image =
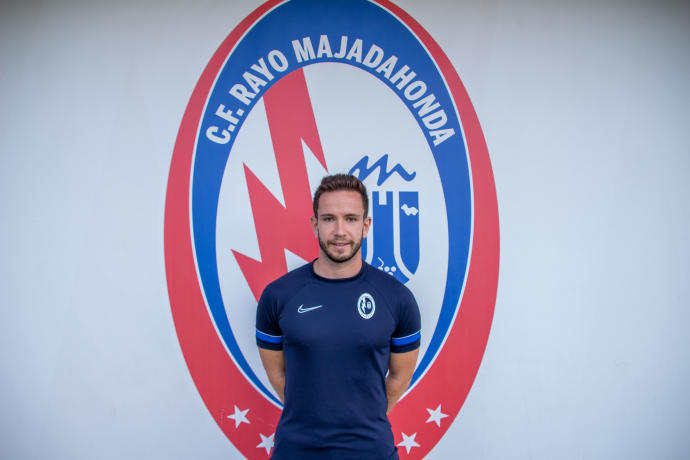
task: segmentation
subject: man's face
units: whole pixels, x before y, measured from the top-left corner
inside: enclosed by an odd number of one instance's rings
[[[361,196],[358,192],[349,190],[322,193],[318,205],[318,218],[312,217],[312,224],[315,236],[319,239],[320,253],[335,263],[344,263],[359,255],[363,238],[367,235],[371,222],[371,217],[364,218],[364,210]]]

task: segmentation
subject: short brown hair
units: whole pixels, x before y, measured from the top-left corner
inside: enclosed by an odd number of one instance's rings
[[[367,218],[369,203],[366,187],[356,176],[349,174],[335,174],[333,175],[325,176],[316,190],[314,194],[313,203],[314,216],[318,218],[318,207],[320,198],[323,193],[344,190],[349,190],[359,192],[362,198],[364,213],[364,218]]]

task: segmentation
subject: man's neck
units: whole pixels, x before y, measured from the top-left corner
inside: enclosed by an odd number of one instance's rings
[[[360,272],[363,263],[360,252],[346,262],[340,263],[334,262],[327,256],[321,252],[318,259],[314,261],[313,266],[314,272],[321,277],[330,279],[349,278],[355,276]]]

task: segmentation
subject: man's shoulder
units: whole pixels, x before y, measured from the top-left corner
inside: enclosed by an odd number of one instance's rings
[[[394,294],[413,295],[407,286],[406,286],[391,274],[375,267],[367,263],[367,270],[366,279],[378,289],[387,294]]]
[[[288,272],[268,284],[264,290],[264,292],[273,292],[278,293],[294,291],[299,286],[310,280],[312,276],[311,262],[306,264]]]

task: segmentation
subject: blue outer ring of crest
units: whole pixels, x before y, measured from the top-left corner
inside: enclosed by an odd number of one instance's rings
[[[315,49],[321,34],[328,35],[331,43],[338,43],[342,35],[349,36],[349,47],[356,38],[362,38],[364,53],[372,43],[384,49],[384,59],[393,54],[399,58],[396,70],[407,64],[427,86],[427,94],[433,93],[449,118],[445,127],[455,129],[455,135],[435,147],[420,119],[415,117],[425,133],[439,173],[447,212],[449,252],[446,284],[439,318],[428,347],[413,376],[412,385],[422,376],[440,350],[457,311],[468,264],[472,219],[471,179],[466,149],[458,117],[449,91],[436,64],[417,38],[401,21],[380,5],[364,0],[292,0],[281,4],[259,19],[238,43],[221,70],[209,97],[199,130],[193,166],[191,201],[193,245],[200,279],[211,315],[221,337],[236,363],[251,382],[267,397],[280,404],[268,389],[262,384],[241,353],[225,311],[220,288],[216,255],[216,222],[221,182],[234,140],[249,112],[270,86],[282,76],[301,67],[322,62],[336,62],[355,66],[373,75],[395,92],[415,116],[416,110],[389,81],[366,66],[342,59],[324,58],[297,63],[291,45],[292,40],[310,36]],[[234,83],[243,82],[242,75],[259,59],[275,49],[282,51],[289,61],[289,69],[263,88],[247,107],[227,93]],[[243,108],[246,113],[239,123],[230,142],[224,145],[213,143],[204,136],[207,128],[220,124],[215,112],[220,103],[232,110]]]

